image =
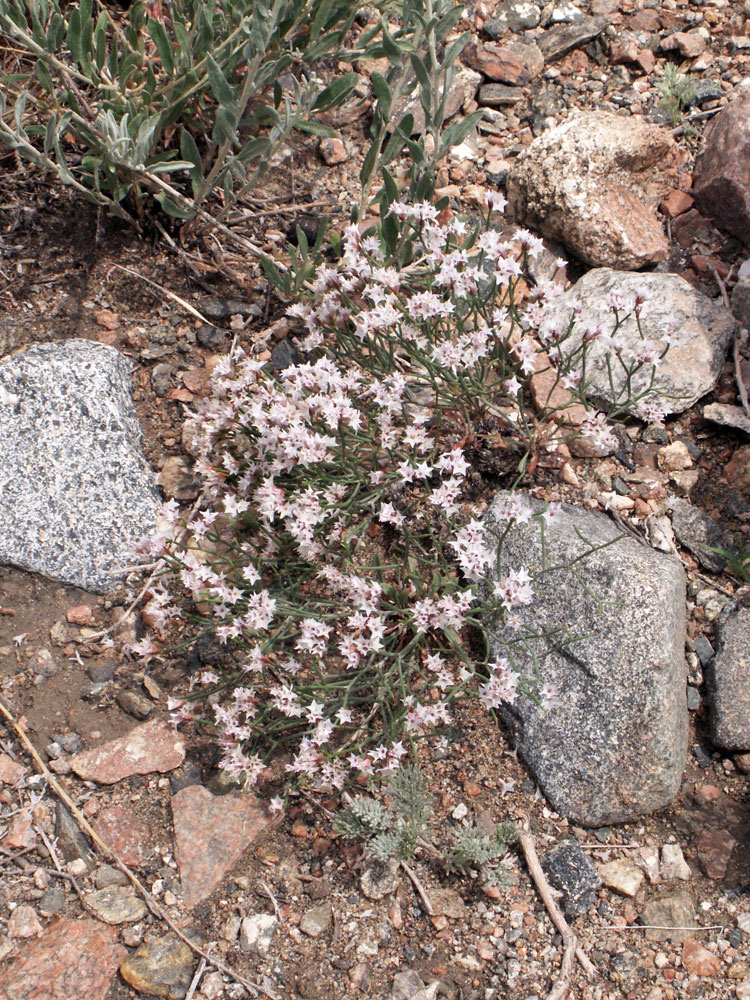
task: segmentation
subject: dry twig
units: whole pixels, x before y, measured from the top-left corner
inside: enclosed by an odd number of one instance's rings
[[[519,839],[529,871],[540,895],[555,926],[561,935],[567,951],[572,947],[576,957],[588,975],[593,978],[597,975],[597,971],[583,949],[578,943],[577,939],[564,917],[553,897],[552,891],[542,870],[531,834],[527,832],[520,832]],[[560,979],[550,995],[558,1000],[566,994],[557,992],[560,986],[564,982],[565,964],[564,960]],[[569,983],[565,983],[566,988]]]
[[[154,898],[148,889],[110,846],[102,840],[46,765],[24,731],[2,701],[0,699],[0,713],[13,729],[52,789],[67,807],[79,826],[104,855],[110,857],[138,891],[153,914],[161,920],[194,952],[228,976],[243,986],[254,997],[264,996],[273,1000],[277,1000],[276,996],[259,984],[252,982],[232,969],[191,940]]]
[[[422,906],[426,913],[430,916],[434,915],[434,909],[428,893],[418,878],[415,872],[403,860],[399,864],[411,881],[419,896]]]

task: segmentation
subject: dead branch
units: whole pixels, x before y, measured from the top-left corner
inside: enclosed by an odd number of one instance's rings
[[[572,946],[576,957],[590,978],[597,976],[597,971],[583,949],[578,943],[576,937],[564,917],[553,897],[552,891],[542,870],[531,834],[527,832],[520,832],[519,839],[529,871],[553,923],[561,935],[567,951]],[[556,1000],[560,1000],[559,993]]]

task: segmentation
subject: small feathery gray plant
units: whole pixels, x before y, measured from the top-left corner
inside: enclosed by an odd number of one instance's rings
[[[420,843],[426,844],[431,832],[432,807],[425,777],[417,765],[402,765],[384,789],[385,801],[365,796],[353,797],[334,821],[334,829],[345,838],[363,840],[367,855],[384,862],[394,859],[400,862],[411,862]],[[474,824],[453,832],[454,843],[442,854],[442,863],[447,874],[478,875],[484,884],[505,885],[506,880],[504,871],[493,866],[507,851],[518,835],[516,827],[508,822],[497,824],[491,834],[482,834]]]

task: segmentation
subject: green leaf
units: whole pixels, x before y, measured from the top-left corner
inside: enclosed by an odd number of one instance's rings
[[[224,106],[217,107],[213,136],[214,140],[222,146],[226,141],[236,145],[239,141],[236,131],[237,118],[235,113],[230,107]]]
[[[299,120],[296,126],[299,131],[321,137],[337,137],[338,133],[336,130],[319,122]]]
[[[107,31],[109,20],[108,15],[106,11],[102,11],[97,21],[93,35],[93,39],[95,51],[95,64],[98,72],[101,72],[106,59]]]
[[[210,86],[213,93],[221,108],[226,109],[230,108],[234,103],[234,94],[223,71],[211,54],[206,55],[206,62]]]
[[[39,82],[46,92],[51,94],[54,93],[54,84],[46,63],[42,58],[39,58],[36,63],[35,68],[35,74]]]
[[[382,156],[382,160],[383,164],[387,164],[397,156],[405,146],[410,145],[410,137],[414,124],[414,117],[411,113],[407,113],[400,121],[389,139]]]
[[[375,141],[371,145],[364,159],[360,172],[360,181],[364,186],[370,178],[374,170],[378,155],[378,145]]]
[[[291,291],[291,280],[288,272],[282,276],[272,260],[267,255],[261,255],[261,265],[266,276],[273,287],[287,297]]]
[[[159,203],[166,214],[174,218],[189,219],[194,217],[194,212],[180,206],[167,195],[166,192],[159,192],[154,195],[155,200]]]
[[[174,57],[174,51],[172,42],[162,22],[152,17],[148,21],[148,32],[158,51],[163,68],[169,77],[174,75],[175,66]]]
[[[180,151],[182,156],[185,161],[189,161],[191,165],[190,174],[193,185],[201,183],[203,169],[202,161],[198,147],[191,133],[183,126],[180,137]]]
[[[319,0],[315,16],[310,27],[309,38],[312,43],[317,40],[329,14],[332,4],[332,0]]]
[[[387,169],[383,168],[381,172],[382,172],[384,187],[384,192],[386,196],[386,203],[389,204],[398,201],[399,195],[398,187],[395,180]]]
[[[440,21],[435,31],[435,36],[437,41],[443,41],[463,15],[464,11],[463,5],[458,4],[449,11]]]
[[[312,107],[312,111],[328,110],[341,104],[352,91],[360,80],[359,75],[351,71],[336,79],[319,94]]]
[[[480,109],[471,113],[461,120],[454,121],[447,127],[441,136],[438,151],[437,158],[442,159],[451,148],[461,143],[474,128],[482,117],[483,111]]]
[[[385,55],[392,64],[400,67],[403,62],[403,53],[398,44],[390,33],[384,21],[382,27],[382,44]]]
[[[389,117],[392,100],[392,94],[390,86],[384,77],[379,72],[373,72],[370,77],[372,86],[379,105],[378,109],[385,120]]]
[[[56,10],[51,17],[47,31],[47,51],[54,53],[58,51],[65,36],[65,22],[61,14]]]
[[[432,84],[424,62],[415,54],[411,54],[410,59],[412,67],[421,86],[429,91],[431,90]]]
[[[443,67],[447,67],[453,65],[454,61],[463,50],[471,38],[470,32],[466,32],[458,38],[452,41],[446,48],[442,63]]]

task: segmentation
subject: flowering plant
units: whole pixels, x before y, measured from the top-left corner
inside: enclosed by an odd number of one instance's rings
[[[275,754],[284,753],[289,777],[322,788],[339,788],[357,776],[391,776],[416,740],[440,734],[457,699],[473,695],[491,712],[523,692],[551,706],[557,695],[548,684],[523,685],[514,666],[514,651],[534,638],[515,611],[533,601],[535,580],[523,565],[499,575],[501,543],[513,524],[537,519],[542,529],[556,516],[555,503],[536,513],[512,491],[493,530],[475,516],[482,483],[471,462],[482,448],[505,456],[505,479],[517,485],[533,452],[560,448],[573,431],[561,417],[573,406],[586,407],[586,344],[566,355],[567,332],[541,327],[544,345],[530,331],[560,286],[540,279],[524,299],[531,263],[543,253],[542,241],[522,229],[505,237],[491,225],[491,213],[505,207],[497,194],[476,227],[440,215],[431,204],[391,203],[399,247],[413,245],[408,265],[388,257],[382,229],[364,234],[354,224],[344,232],[342,253],[336,265],[320,264],[290,315],[305,324],[298,346],[309,358],[273,376],[259,360],[236,349],[215,367],[211,395],[202,406],[199,472],[204,484],[202,502],[186,523],[174,502],[166,505],[161,526],[149,543],[150,554],[166,560],[171,570],[152,599],[151,618],[162,626],[179,611],[166,586],[186,588],[194,600],[202,626],[234,650],[233,662],[198,674],[191,697],[171,703],[175,721],[195,717],[197,698],[206,695],[225,752],[221,765],[234,780],[257,781]],[[492,657],[483,632],[488,619],[516,630],[501,658]],[[582,431],[599,445],[611,444],[612,432],[602,414],[585,410]],[[533,406],[532,381],[538,371],[554,373],[552,391]],[[622,362],[634,371],[659,360],[652,356]]]

